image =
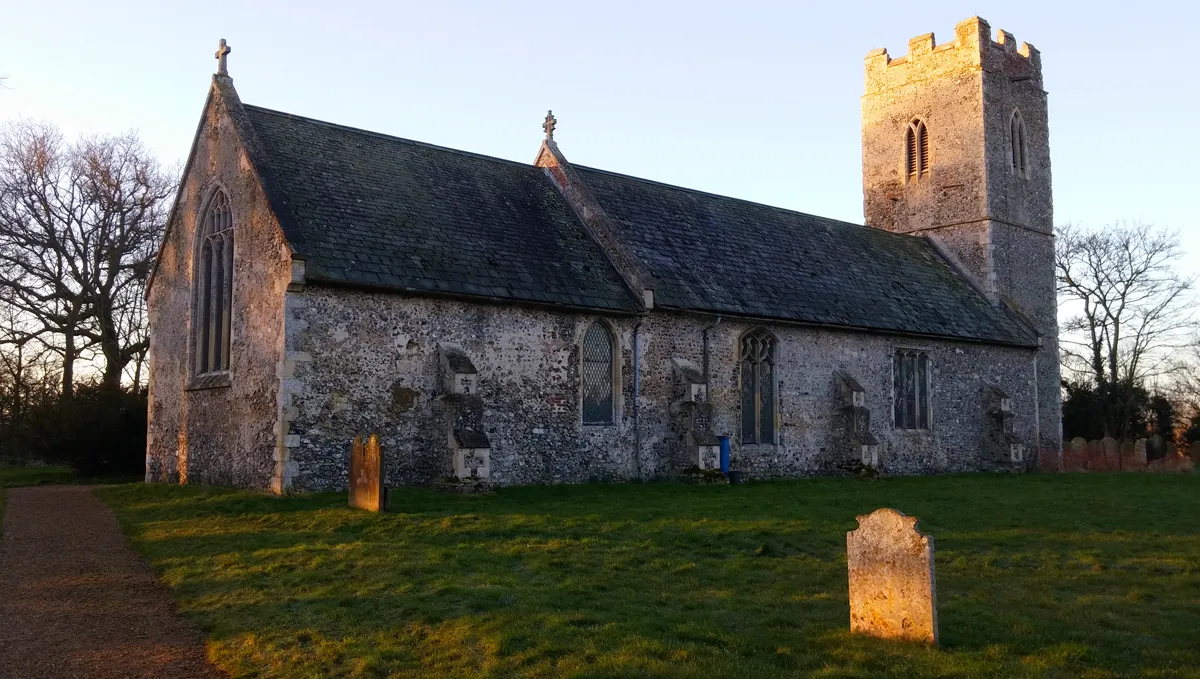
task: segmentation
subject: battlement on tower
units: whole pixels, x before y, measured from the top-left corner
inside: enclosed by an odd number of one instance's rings
[[[866,93],[883,90],[928,78],[940,77],[956,71],[979,70],[1006,73],[1013,79],[1041,81],[1041,64],[1039,51],[1026,41],[1018,45],[1014,35],[1000,29],[993,41],[990,24],[980,17],[972,17],[956,24],[954,41],[936,44],[933,33],[922,34],[909,40],[907,55],[892,59],[885,47],[873,50],[865,56],[866,82]]]

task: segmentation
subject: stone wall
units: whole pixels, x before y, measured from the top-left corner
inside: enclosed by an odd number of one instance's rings
[[[282,352],[283,301],[290,274],[290,254],[226,111],[227,102],[215,87],[199,127],[198,136],[147,297],[151,342],[149,352],[149,415],[146,480],[268,487],[274,468],[273,455],[276,445],[278,370]],[[218,186],[230,197],[234,232],[234,274],[231,325],[233,348],[228,380],[216,388],[196,388],[192,381],[191,328],[196,224],[209,198]]]
[[[437,343],[460,345],[477,370],[478,392],[484,403],[483,423],[491,445],[491,477],[500,484],[575,482],[659,477],[676,473],[690,462],[681,419],[681,388],[672,358],[704,366],[704,332],[714,317],[658,311],[643,317],[605,317],[616,338],[619,382],[613,425],[583,426],[580,403],[580,339],[597,315],[356,291],[311,285],[287,294],[287,351],[282,401],[295,489],[344,488],[350,440],[358,433],[380,433],[387,461],[386,482],[390,485],[421,483],[452,474]],[[709,387],[714,432],[733,436],[732,465],[753,477],[792,476],[828,471],[851,456],[841,448],[841,417],[835,370],[845,370],[863,386],[879,447],[879,465],[886,473],[902,474],[1012,467],[983,455],[985,382],[1005,390],[1014,405],[1013,433],[1027,444],[1036,440],[1037,415],[1031,350],[768,324],[778,339],[778,439],[774,445],[739,444],[739,337],[754,324],[725,318],[709,331]],[[927,349],[933,362],[933,428],[928,431],[897,431],[892,428],[892,353],[897,346]],[[634,406],[634,332],[640,362],[639,401]]]

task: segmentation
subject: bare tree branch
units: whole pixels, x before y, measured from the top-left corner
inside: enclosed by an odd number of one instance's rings
[[[1073,313],[1061,322],[1063,371],[1091,383],[1095,388],[1113,393],[1132,394],[1133,387],[1142,387],[1149,380],[1174,373],[1178,368],[1175,351],[1185,346],[1191,333],[1199,326],[1192,295],[1194,281],[1178,274],[1173,267],[1182,254],[1177,234],[1138,223],[1119,223],[1088,232],[1069,224],[1058,229],[1056,249],[1056,272],[1060,304]],[[1111,422],[1127,422],[1129,413],[1120,411],[1107,419]],[[1124,436],[1124,431],[1110,433]],[[1128,410],[1129,403],[1119,406]]]
[[[176,184],[133,135],[89,138],[69,146],[53,126],[20,121],[0,129],[0,300],[36,322],[55,339],[46,343],[62,358],[62,395],[70,395],[75,379],[74,364],[94,347],[104,359],[103,383],[117,387],[129,362],[140,362],[145,350],[145,313],[141,293],[160,238]]]

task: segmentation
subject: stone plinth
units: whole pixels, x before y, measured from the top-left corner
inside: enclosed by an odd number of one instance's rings
[[[382,457],[379,440],[376,435],[371,435],[365,446],[360,436],[356,436],[352,444],[350,459],[349,484],[349,506],[376,512],[384,511],[385,495],[383,490]]]
[[[859,528],[847,533],[847,553],[851,631],[878,637],[908,640],[936,644],[938,640],[933,538],[916,531],[917,519],[885,507],[867,515],[858,515]]]

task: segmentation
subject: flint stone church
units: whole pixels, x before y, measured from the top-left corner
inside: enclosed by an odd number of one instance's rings
[[[882,48],[866,55],[862,106],[863,226],[572,164],[554,140],[552,115],[533,164],[503,160],[242,104],[227,71],[225,41],[147,294],[151,328],[147,480],[267,488],[277,492],[344,488],[351,440],[362,433],[380,435],[387,485],[419,484],[454,476],[504,485],[658,478],[717,465],[719,436],[730,437],[732,467],[753,478],[807,475],[870,467],[892,475],[1029,468],[1043,450],[1061,449],[1050,163],[1046,101],[1038,50],[974,17],[957,25],[953,39],[937,45],[931,33],[911,39],[907,55],[894,59]]]

